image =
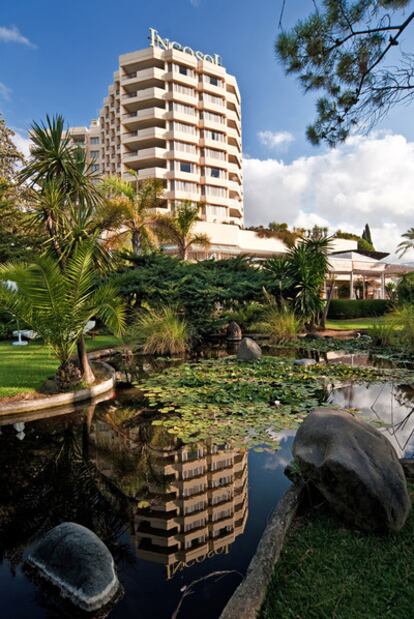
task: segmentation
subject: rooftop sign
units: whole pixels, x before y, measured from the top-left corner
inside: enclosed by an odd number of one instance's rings
[[[191,55],[197,59],[207,61],[219,66],[221,65],[221,57],[217,54],[211,55],[205,54],[200,51],[195,51],[190,47],[181,45],[181,44],[175,41],[171,41],[167,38],[162,38],[156,29],[150,28],[150,34],[149,38],[151,47],[158,47],[164,50],[178,50]]]

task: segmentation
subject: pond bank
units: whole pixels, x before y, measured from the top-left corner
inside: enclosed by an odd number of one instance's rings
[[[0,416],[23,413],[31,411],[37,411],[45,409],[51,409],[90,400],[112,391],[116,383],[116,377],[115,370],[107,363],[103,361],[96,361],[95,363],[102,367],[106,375],[104,379],[97,383],[87,388],[65,393],[52,394],[44,397],[30,397],[26,399],[4,402],[0,401]]]
[[[378,535],[364,533],[349,528],[327,508],[324,503],[314,507],[308,507],[302,515],[296,518],[289,532],[279,561],[276,565],[267,590],[267,595],[259,615],[260,619],[292,618],[320,619],[324,617],[334,617],[338,619],[354,619],[358,617],[404,619],[411,617],[414,603],[414,592],[410,577],[414,569],[414,556],[412,552],[414,541],[414,512],[411,513],[404,527],[398,534]],[[414,488],[412,483],[409,487],[411,499],[414,495]]]

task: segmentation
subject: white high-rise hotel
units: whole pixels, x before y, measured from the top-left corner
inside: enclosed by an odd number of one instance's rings
[[[164,208],[171,209],[178,201],[187,200],[202,204],[201,217],[205,222],[233,224],[243,227],[241,116],[240,95],[236,79],[225,70],[218,55],[207,55],[161,37],[154,29],[150,29],[150,47],[119,56],[119,64],[98,120],[92,122],[90,127],[76,127],[69,129],[75,143],[83,144],[97,171],[103,174],[120,174],[126,180],[132,177],[128,170],[137,170],[139,179],[154,178],[162,179],[165,187]]]
[[[165,188],[162,209],[171,210],[176,203],[185,200],[201,204],[201,220],[197,225],[198,231],[207,234],[211,242],[208,254],[220,258],[243,254],[261,257],[286,252],[286,247],[278,238],[260,238],[255,232],[244,229],[241,120],[241,100],[236,78],[228,73],[221,63],[220,56],[205,54],[160,36],[156,30],[150,29],[150,47],[122,55],[98,119],[93,121],[89,127],[72,127],[69,132],[74,142],[84,147],[97,172],[103,175],[118,174],[127,180],[136,178],[129,173],[131,169],[137,171],[139,179],[156,178],[161,179]],[[337,240],[341,250],[356,246],[355,242]],[[205,252],[195,253],[191,257],[205,257]]]

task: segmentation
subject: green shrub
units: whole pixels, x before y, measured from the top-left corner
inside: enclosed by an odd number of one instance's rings
[[[394,320],[389,320],[387,321],[374,323],[369,331],[369,335],[374,345],[378,347],[387,347],[391,346],[395,343],[395,339]]]
[[[265,309],[264,305],[256,301],[252,301],[244,305],[240,304],[236,309],[229,312],[225,313],[226,320],[234,321],[244,330],[250,327],[254,323],[256,323],[261,320]]]
[[[414,305],[410,304],[407,304],[394,313],[394,324],[398,330],[397,335],[398,341],[401,348],[409,352],[414,352]]]
[[[401,279],[397,286],[396,293],[398,303],[402,305],[409,303],[414,304],[414,273],[409,273],[401,278]]]
[[[132,332],[132,337],[137,339],[143,346],[144,353],[149,354],[183,354],[188,349],[189,339],[189,330],[186,322],[178,316],[176,310],[168,306],[164,306],[159,309],[150,309],[140,314],[135,322]]]
[[[288,309],[280,309],[275,306],[270,306],[265,312],[262,320],[252,326],[252,329],[269,335],[272,342],[278,343],[282,343],[292,339],[296,338],[300,328],[300,323],[293,312]]]
[[[392,304],[390,300],[374,299],[363,300],[357,299],[335,299],[331,301],[328,314],[328,318],[337,319],[350,319],[374,316],[381,316],[392,310]]]

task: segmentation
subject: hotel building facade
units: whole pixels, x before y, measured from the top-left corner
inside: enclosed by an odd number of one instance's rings
[[[102,175],[119,175],[126,180],[156,178],[161,180],[164,186],[163,210],[171,211],[176,203],[187,200],[201,205],[201,218],[204,223],[234,225],[241,229],[244,223],[243,210],[241,108],[240,94],[236,79],[221,66],[219,57],[206,55],[162,38],[155,30],[150,29],[151,46],[145,49],[121,55],[118,67],[98,119],[92,122],[90,127],[73,127],[69,131],[74,143],[84,147],[95,171]],[[137,176],[131,175],[131,169]]]
[[[97,175],[118,175],[131,182],[153,178],[162,180],[164,189],[160,212],[171,212],[176,204],[186,200],[201,206],[196,232],[206,234],[210,240],[209,250],[191,251],[191,259],[211,257],[219,259],[242,254],[260,258],[286,253],[287,246],[278,238],[261,238],[253,231],[244,229],[242,157],[241,100],[236,78],[227,72],[217,54],[208,55],[162,37],[151,27],[149,47],[120,56],[117,70],[114,75],[98,119],[92,121],[89,127],[73,127],[68,130],[73,143],[83,148]],[[336,255],[334,271],[349,287],[349,297],[355,297],[354,283],[365,277],[363,287],[374,298],[385,298],[385,283],[401,276],[393,266],[357,254],[357,241],[335,238],[331,252]],[[358,263],[364,261],[362,270]]]

